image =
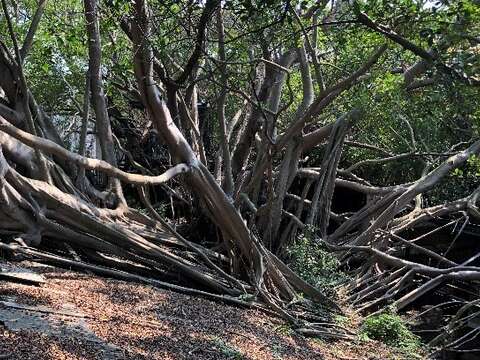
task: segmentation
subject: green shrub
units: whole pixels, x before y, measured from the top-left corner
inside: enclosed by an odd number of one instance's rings
[[[238,350],[221,339],[217,337],[212,338],[215,348],[217,348],[227,359],[236,360],[241,360],[245,359],[245,356]]]
[[[413,334],[408,328],[400,316],[390,313],[385,313],[378,315],[374,315],[366,318],[363,323],[360,330],[360,339],[371,339],[380,341],[390,346],[395,347],[405,352],[412,353],[419,348],[421,344],[419,337]]]
[[[333,295],[333,288],[347,279],[346,275],[338,269],[339,265],[338,259],[326,249],[325,245],[315,240],[315,233],[313,228],[307,228],[305,232],[300,236],[296,240],[287,250],[290,261],[289,266],[307,282],[323,291]]]

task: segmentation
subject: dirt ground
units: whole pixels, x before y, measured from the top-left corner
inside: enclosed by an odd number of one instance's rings
[[[107,279],[29,262],[28,267],[45,277],[46,282],[40,286],[26,285],[0,280],[0,359],[163,359],[309,359],[362,359],[379,360],[400,358],[379,342],[327,342],[297,335],[282,321],[268,316],[256,310],[248,310],[221,304],[201,298],[188,296],[143,285]],[[25,322],[32,326],[25,326]]]

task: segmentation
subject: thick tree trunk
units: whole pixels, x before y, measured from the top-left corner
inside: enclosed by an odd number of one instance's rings
[[[98,5],[97,0],[84,0],[85,15],[88,38],[89,60],[89,68],[88,73],[90,77],[90,86],[92,102],[96,118],[96,128],[102,151],[102,158],[111,165],[116,167],[117,163],[110,121],[107,110],[107,107],[102,78],[101,67],[101,45],[98,15]],[[125,204],[122,188],[118,179],[110,177],[109,182],[113,190],[117,197],[117,201],[121,204]]]
[[[257,290],[264,301],[292,320],[281,308],[282,301],[291,301],[295,296],[295,290],[302,291],[306,289],[318,299],[320,298],[331,306],[332,302],[297,277],[293,277],[291,271],[276,258],[272,260],[271,255],[247,228],[241,216],[231,201],[217,183],[206,167],[198,161],[189,145],[172,120],[168,108],[162,99],[158,89],[152,78],[152,52],[148,44],[144,39],[150,32],[147,5],[143,0],[137,0],[135,6],[135,20],[132,24],[132,38],[134,43],[135,73],[144,104],[156,127],[168,144],[171,153],[177,161],[182,161],[188,164],[191,169],[188,175],[188,181],[194,193],[198,195],[207,211],[222,233],[224,241],[231,242],[240,253],[246,266],[245,270],[252,284]],[[271,295],[276,292],[281,296],[275,300]]]

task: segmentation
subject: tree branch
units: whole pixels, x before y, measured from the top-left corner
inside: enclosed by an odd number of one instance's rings
[[[97,170],[105,173],[113,177],[128,183],[140,185],[151,184],[161,184],[169,180],[179,174],[189,171],[189,167],[185,164],[179,164],[168,170],[163,174],[156,176],[145,176],[137,174],[131,174],[123,171],[102,160],[88,158],[72,152],[64,148],[49,140],[32,135],[17,128],[7,122],[2,118],[0,118],[0,130],[15,138],[25,144],[33,148],[41,149],[43,151],[54,155],[65,160],[72,162],[80,167],[91,170]]]
[[[27,34],[25,38],[21,50],[20,48],[20,53],[22,61],[23,62],[28,54],[31,47],[33,43],[34,37],[36,32],[42,16],[46,5],[47,0],[39,0],[38,6],[31,23]]]

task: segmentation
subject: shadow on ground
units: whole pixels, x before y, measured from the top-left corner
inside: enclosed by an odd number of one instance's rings
[[[8,359],[34,360],[79,359],[241,359],[247,360],[286,359],[328,360],[333,359],[391,359],[377,344],[324,343],[315,339],[305,338],[295,333],[281,320],[270,317],[260,311],[229,306],[198,297],[188,296],[147,286],[102,278],[49,267],[34,268],[48,279],[40,288],[12,283],[0,282],[0,296],[14,296],[28,304],[43,305],[53,309],[63,309],[67,303],[70,308],[85,314],[83,328],[67,317],[47,318],[48,325],[61,330],[54,332],[30,330],[13,331],[0,328],[0,355],[8,354]]]

